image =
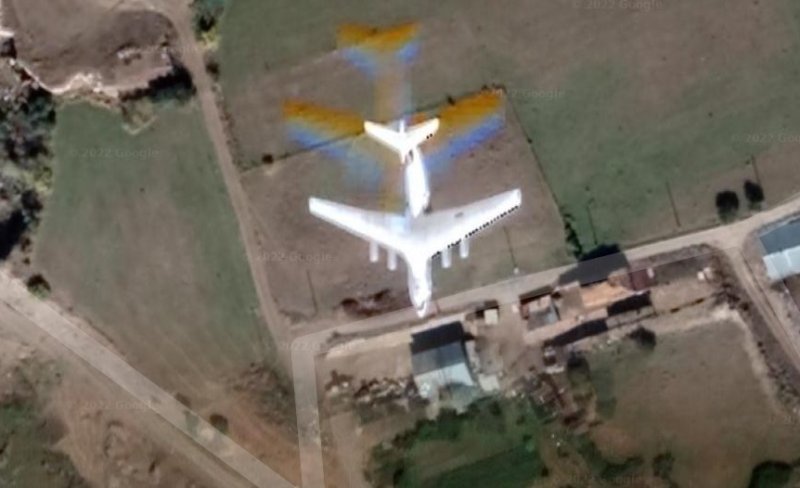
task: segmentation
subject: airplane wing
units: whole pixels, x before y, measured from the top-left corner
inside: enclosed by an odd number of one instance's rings
[[[366,210],[312,197],[309,201],[309,209],[311,214],[369,242],[374,242],[385,248],[391,249],[400,254],[404,252],[407,241],[403,234],[404,221],[401,215]]]
[[[418,237],[424,235],[424,249],[426,254],[431,256],[456,243],[477,233],[518,208],[521,203],[521,190],[515,189],[464,206],[428,214],[417,223],[421,227],[411,230]]]

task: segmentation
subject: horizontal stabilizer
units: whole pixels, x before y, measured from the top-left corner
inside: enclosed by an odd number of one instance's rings
[[[388,126],[368,121],[364,123],[364,130],[370,137],[388,148],[397,152],[401,157],[405,157],[411,150],[420,145],[435,134],[439,126],[439,118],[434,118],[410,127],[405,130],[399,131]]]

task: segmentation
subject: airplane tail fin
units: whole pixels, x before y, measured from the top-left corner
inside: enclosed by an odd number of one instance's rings
[[[368,121],[364,123],[365,132],[372,138],[390,149],[396,151],[402,159],[414,148],[420,145],[435,134],[439,126],[439,119],[435,118],[412,126],[404,130],[400,131],[394,129],[388,126]]]

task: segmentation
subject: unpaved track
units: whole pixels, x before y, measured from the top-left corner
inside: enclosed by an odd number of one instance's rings
[[[80,428],[79,432],[69,431],[67,437],[76,436],[79,440],[71,447],[60,445],[71,457],[78,448],[78,456],[98,462],[92,451],[102,451],[102,447],[96,448],[83,442],[102,441],[102,437],[92,439],[92,426],[81,423],[98,421],[104,423],[110,419],[134,426],[135,431],[143,435],[169,458],[175,453],[185,468],[184,473],[203,486],[225,488],[252,488],[253,485],[237,474],[214,461],[213,456],[199,447],[193,440],[172,428],[163,419],[147,409],[146,403],[129,394],[91,365],[5,303],[0,302],[0,340],[17,340],[34,348],[35,357],[49,361],[53,360],[65,368],[61,378],[66,384],[59,383],[55,397],[47,400],[55,410],[57,418],[67,417],[80,418],[79,423],[70,426]],[[100,464],[89,468],[101,472],[109,467]],[[110,416],[103,420],[97,419],[95,415],[101,411]],[[91,479],[91,473],[80,472],[83,476],[89,476],[90,481],[100,482],[97,478]],[[88,412],[92,412],[90,421],[86,416]],[[76,387],[90,390],[72,390]]]
[[[290,488],[291,484],[228,437],[220,434],[209,424],[198,416],[195,430],[189,430],[187,419],[187,409],[172,396],[136,370],[116,354],[84,331],[85,326],[78,325],[79,319],[72,317],[48,302],[39,300],[29,293],[25,285],[5,271],[0,271],[0,303],[9,309],[0,308],[0,313],[12,311],[38,327],[76,354],[98,371],[109,378],[199,445],[245,479],[257,487],[272,488]],[[192,453],[184,453],[187,457],[192,458]]]
[[[192,14],[188,3],[184,1],[156,0],[151,3],[152,7],[160,12],[172,21],[178,36],[175,48],[181,60],[189,71],[194,82],[208,133],[215,149],[216,159],[238,222],[239,231],[258,296],[260,312],[272,338],[271,342],[265,338],[268,347],[274,347],[287,372],[290,365],[289,348],[290,332],[273,299],[263,263],[263,254],[249,202],[242,186],[238,171],[228,141],[223,114],[217,104],[213,81],[205,69],[202,48],[196,40],[191,20]]]

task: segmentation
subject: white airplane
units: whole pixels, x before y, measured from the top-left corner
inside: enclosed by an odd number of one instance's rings
[[[407,128],[401,123],[399,129],[365,121],[364,128],[369,136],[398,153],[404,165],[404,178],[407,209],[405,214],[394,214],[361,209],[313,197],[308,200],[311,214],[369,242],[369,258],[371,262],[378,262],[380,246],[387,250],[387,265],[390,270],[396,270],[398,254],[407,263],[408,287],[411,301],[420,317],[428,312],[432,295],[432,258],[440,253],[443,268],[451,267],[451,248],[458,244],[460,258],[468,258],[470,237],[519,207],[521,203],[521,191],[516,189],[464,206],[441,211],[429,212],[430,193],[420,145],[437,131],[439,122],[437,118]]]

